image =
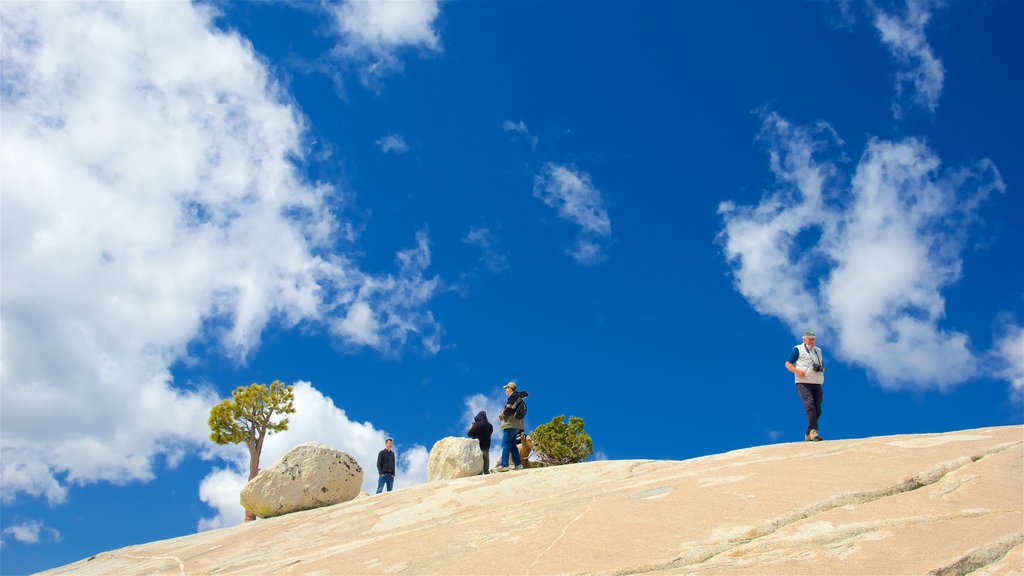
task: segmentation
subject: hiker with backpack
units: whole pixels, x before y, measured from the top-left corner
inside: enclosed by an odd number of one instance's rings
[[[503,387],[507,397],[506,405],[498,417],[501,422],[502,436],[502,448],[500,465],[495,468],[495,472],[504,472],[510,470],[509,463],[509,455],[511,454],[514,469],[520,471],[523,467],[516,440],[519,435],[525,431],[524,419],[528,408],[524,400],[528,395],[527,391],[518,392],[516,382],[510,382]]]
[[[489,452],[493,430],[492,424],[488,421],[487,416],[485,411],[480,411],[476,416],[473,423],[466,434],[470,437],[477,439],[483,456],[483,469],[482,474],[489,474]]]

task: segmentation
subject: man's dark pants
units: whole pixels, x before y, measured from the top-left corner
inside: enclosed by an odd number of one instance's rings
[[[822,386],[818,384],[797,383],[797,390],[805,410],[808,424],[807,430],[804,433],[809,433],[811,429],[818,430],[818,419],[821,414],[821,406],[823,395]]]

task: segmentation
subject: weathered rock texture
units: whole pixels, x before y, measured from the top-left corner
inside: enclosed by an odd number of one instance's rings
[[[427,481],[445,480],[468,477],[480,474],[483,470],[483,458],[478,440],[472,438],[446,437],[436,442],[430,450],[427,465]]]
[[[351,500],[358,496],[364,473],[354,458],[347,454],[319,443],[312,442],[297,446],[283,456],[270,467],[263,470],[241,490],[240,499],[241,505],[263,519],[294,512],[327,506]]]
[[[684,461],[607,461],[535,469],[430,483],[324,508],[105,553],[49,572],[68,575],[235,574],[633,574],[882,575],[1023,574],[1024,562],[1024,428],[1017,426],[947,433],[763,446]]]

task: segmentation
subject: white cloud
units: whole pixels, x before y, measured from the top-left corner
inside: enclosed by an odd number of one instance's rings
[[[44,497],[52,504],[64,502],[67,497],[68,488],[55,479],[50,463],[54,457],[40,459],[36,451],[39,447],[29,443],[19,448],[10,438],[4,438],[2,447],[3,461],[0,465],[0,472],[3,478],[3,485],[0,489],[0,494],[4,503],[13,501],[19,491],[34,497]]]
[[[898,118],[902,117],[902,101],[906,87],[910,87],[909,97],[913,103],[932,113],[936,111],[943,87],[945,70],[941,61],[934,53],[926,38],[925,30],[931,18],[931,10],[940,4],[935,0],[906,0],[905,12],[900,15],[888,14],[874,3],[870,4],[874,19],[873,24],[880,34],[882,42],[886,45],[899,66],[896,76],[896,98],[893,104],[894,115]]]
[[[535,149],[538,143],[538,138],[531,133],[525,123],[521,120],[517,122],[507,120],[503,122],[503,130],[507,132],[513,132],[518,134],[523,138]]]
[[[348,312],[331,322],[332,331],[353,343],[367,345],[386,351],[405,345],[411,333],[418,336],[423,347],[432,354],[440,350],[441,329],[426,306],[443,288],[439,277],[425,278],[424,273],[431,261],[428,235],[424,230],[416,233],[416,246],[399,252],[394,260],[400,271],[397,275],[363,276],[360,285],[354,294],[345,293],[334,304],[340,308],[348,307]]]
[[[217,510],[217,514],[209,518],[201,518],[198,524],[198,531],[203,531],[221,528],[238,524],[244,520],[244,510],[240,504],[240,493],[246,482],[247,472],[243,472],[247,467],[247,463],[241,464],[244,468],[232,468],[216,469],[205,477],[200,483],[199,492],[199,499]]]
[[[428,51],[437,51],[441,48],[439,36],[435,27],[440,11],[439,1],[431,0],[349,0],[334,7],[333,12],[340,40],[337,51],[341,57],[360,66],[364,83],[371,86],[380,78],[403,70],[404,66],[397,53],[403,49],[416,49]]]
[[[1018,404],[1024,401],[1024,327],[1006,321],[1001,327],[992,351],[994,371],[995,376],[1006,381],[1010,384],[1010,394],[1011,400]]]
[[[58,543],[61,539],[59,532],[53,528],[44,526],[40,521],[30,521],[17,525],[13,525],[3,529],[0,533],[12,536],[16,541],[27,544],[38,544],[41,540],[41,534],[48,534],[51,540]]]
[[[535,178],[533,195],[555,210],[561,218],[577,225],[581,230],[574,247],[566,251],[581,264],[594,264],[605,259],[602,246],[598,244],[598,239],[610,237],[611,233],[611,223],[602,193],[593,186],[589,173],[577,171],[574,167],[554,164],[549,162],[544,165],[540,173]]]
[[[391,351],[417,334],[428,351],[439,349],[440,328],[426,309],[440,281],[423,277],[430,260],[427,234],[419,233],[416,246],[398,254],[396,274],[376,276],[363,273],[348,255],[334,252],[335,237],[352,228],[331,211],[339,194],[330,186],[306,181],[293,164],[304,156],[303,118],[270,76],[248,42],[211,24],[212,7],[183,3],[5,3],[1,37],[3,58],[2,113],[3,265],[0,379],[9,384],[2,387],[2,497],[8,502],[20,492],[61,503],[70,484],[100,481],[122,482],[151,479],[157,457],[172,466],[207,442],[207,416],[218,395],[209,387],[175,387],[169,366],[187,358],[190,343],[212,344],[239,361],[256,349],[267,324],[327,326],[345,342]]]
[[[341,334],[354,343],[375,346],[379,345],[380,339],[380,324],[377,320],[374,312],[367,303],[359,301],[351,305],[346,316],[338,321],[335,326],[335,332]]]
[[[301,381],[294,384],[295,412],[289,416],[289,430],[270,435],[266,440],[260,460],[260,469],[267,468],[296,446],[308,442],[318,442],[349,454],[359,463],[363,470],[362,492],[375,493],[377,483],[376,458],[389,435],[369,422],[357,422],[350,419],[344,410],[337,407],[331,398],[325,396],[310,383]],[[199,489],[200,500],[218,511],[215,516],[201,519],[198,526],[199,531],[239,524],[243,519],[244,513],[239,503],[239,494],[248,479],[248,451],[242,444],[209,449],[208,456],[221,458],[229,464],[227,468],[214,470],[201,481]],[[407,445],[399,438],[394,438],[397,460],[395,489],[426,482],[427,449],[419,444]]]
[[[472,226],[467,234],[463,239],[463,242],[477,246],[482,250],[481,260],[493,273],[499,273],[508,270],[510,266],[508,258],[505,254],[499,253],[495,247],[496,240],[490,229],[486,226]]]
[[[489,396],[479,393],[464,398],[464,405],[465,407],[462,424],[467,431],[472,425],[477,414],[481,411],[486,412],[487,419],[497,430],[499,422],[497,416],[503,410],[506,403],[506,398],[503,391],[499,391]]]
[[[581,227],[584,232],[598,236],[608,236],[611,232],[611,224],[600,192],[592,185],[590,175],[584,172],[578,172],[572,167],[546,163],[541,173],[536,177],[534,195],[548,205],[556,210],[561,218],[571,221]]]
[[[393,152],[397,154],[403,154],[410,149],[404,139],[399,134],[391,133],[377,140],[376,143],[381,149],[385,153]]]
[[[580,237],[572,247],[565,252],[573,257],[577,262],[583,265],[592,265],[600,263],[607,259],[602,246],[590,239],[585,237]]]
[[[425,483],[427,479],[427,465],[429,453],[427,448],[418,444],[398,452],[396,476],[394,485],[394,489],[398,489]],[[377,482],[377,478],[375,468],[373,474],[375,484]]]
[[[977,370],[966,334],[940,326],[946,307],[941,291],[961,278],[961,254],[979,203],[994,191],[1005,190],[996,167],[986,160],[968,168],[940,170],[940,159],[917,139],[892,142],[871,139],[849,183],[841,182],[834,164],[814,158],[828,149],[815,140],[813,131],[794,127],[773,113],[763,119],[771,160],[779,187],[753,207],[738,207],[727,201],[719,207],[725,223],[720,236],[739,291],[760,313],[780,318],[798,335],[807,327],[816,327],[824,348],[831,341],[836,357],[861,364],[887,388],[944,388],[967,380]],[[879,347],[884,347],[884,359],[879,361]]]

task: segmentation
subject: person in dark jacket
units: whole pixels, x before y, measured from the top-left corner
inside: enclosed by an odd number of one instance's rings
[[[394,482],[395,472],[395,455],[393,451],[393,439],[388,438],[385,444],[385,448],[379,452],[377,460],[377,467],[379,475],[378,485],[376,493],[380,494],[386,484],[388,492],[392,491]]]
[[[480,411],[476,416],[472,425],[468,430],[467,435],[478,440],[483,456],[483,470],[482,474],[489,474],[489,452],[493,430],[492,424],[488,421],[487,416],[485,411]]]

